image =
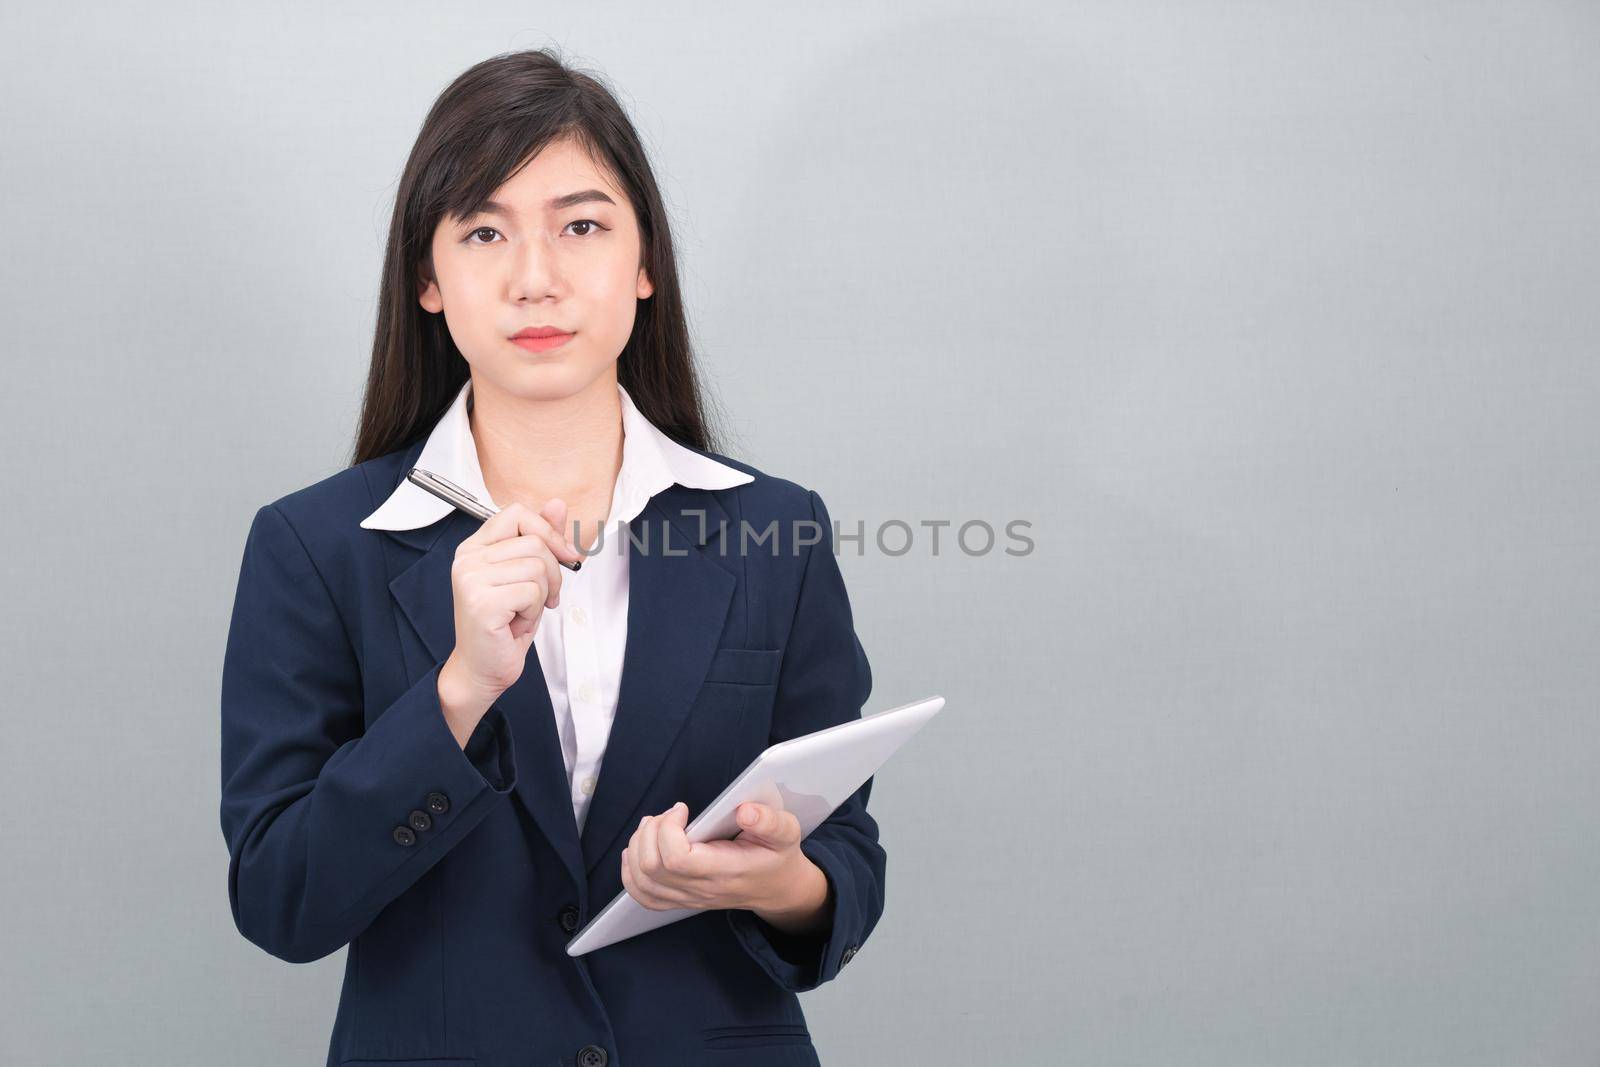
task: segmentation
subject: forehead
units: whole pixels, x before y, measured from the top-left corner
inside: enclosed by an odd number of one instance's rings
[[[548,200],[591,189],[603,191],[619,206],[626,203],[626,198],[604,167],[599,166],[581,146],[569,139],[550,143],[526,162],[495,190],[493,199],[520,212],[535,213],[544,209]]]

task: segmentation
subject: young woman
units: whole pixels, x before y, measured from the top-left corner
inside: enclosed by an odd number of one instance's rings
[[[601,83],[537,50],[500,56],[465,71],[430,109],[398,187],[382,278],[378,325],[356,450],[351,467],[258,509],[247,537],[225,652],[221,696],[221,824],[230,850],[229,895],[239,932],[275,957],[305,963],[350,946],[327,1063],[524,1065],[817,1064],[797,994],[834,978],[867,939],[883,910],[885,861],[865,786],[803,841],[793,814],[745,804],[736,840],[688,845],[683,828],[766,745],[858,717],[872,683],[833,550],[832,523],[818,494],[712,451],[691,355],[666,214],[637,133]],[[700,908],[702,913],[574,959],[564,949],[574,932],[623,889],[649,908]],[[502,510],[484,523],[451,508],[405,479],[414,466],[442,475]]]

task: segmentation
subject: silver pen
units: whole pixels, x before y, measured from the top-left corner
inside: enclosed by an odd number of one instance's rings
[[[497,509],[483,502],[448,479],[420,468],[412,468],[407,475],[407,480],[455,507],[481,520],[486,520],[498,513]],[[583,561],[569,562],[557,559],[561,565],[574,572],[580,570]]]

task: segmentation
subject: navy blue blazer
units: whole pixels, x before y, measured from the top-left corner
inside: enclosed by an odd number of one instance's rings
[[[221,824],[230,854],[228,888],[235,924],[246,939],[286,962],[311,962],[350,946],[327,1063],[576,1067],[819,1063],[797,995],[833,979],[866,940],[883,911],[886,857],[867,806],[871,779],[800,844],[830,883],[831,929],[823,937],[789,937],[745,909],[713,909],[574,959],[564,949],[574,932],[621,890],[620,855],[641,818],[685,800],[693,818],[767,745],[858,717],[873,684],[833,548],[832,522],[818,494],[715,453],[701,452],[756,479],[718,492],[673,486],[655,495],[632,525],[629,618],[618,709],[582,836],[576,826],[549,695],[536,654],[461,748],[444,720],[435,683],[455,640],[450,570],[456,548],[480,523],[461,512],[409,532],[362,529],[358,523],[394,490],[421,450],[421,441],[288,494],[256,511],[244,548],[221,678]],[[739,548],[741,526],[774,535]]]

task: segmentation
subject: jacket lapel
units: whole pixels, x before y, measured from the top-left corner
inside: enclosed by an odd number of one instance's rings
[[[652,497],[638,517],[629,524],[633,534],[629,546],[629,600],[626,643],[617,710],[582,835],[584,871],[592,871],[622,832],[630,830],[645,813],[637,809],[689,714],[719,642],[737,580],[703,548],[719,541],[727,516],[712,493],[673,485]]]
[[[578,883],[583,883],[577,829],[567,789],[566,771],[549,695],[537,654],[530,651],[520,678],[495,701],[510,719],[518,770],[515,791]],[[450,572],[457,546],[481,525],[478,520],[457,510],[422,531],[388,531],[393,535],[426,533],[434,539],[421,557],[388,584],[394,599],[437,663],[447,658],[455,646],[453,591]]]
[[[728,517],[712,493],[673,485],[655,495],[629,526],[629,615],[618,706],[580,842],[548,688],[536,652],[530,653],[521,676],[497,701],[512,723],[518,773],[515,792],[580,887],[622,831],[644,813],[635,812],[689,714],[719,642],[737,580],[704,549],[717,544]],[[481,525],[478,520],[457,510],[445,518],[420,529],[383,532],[421,555],[388,583],[393,599],[436,663],[446,659],[455,646],[453,595],[450,572],[457,546]],[[401,478],[416,457],[405,457]]]

